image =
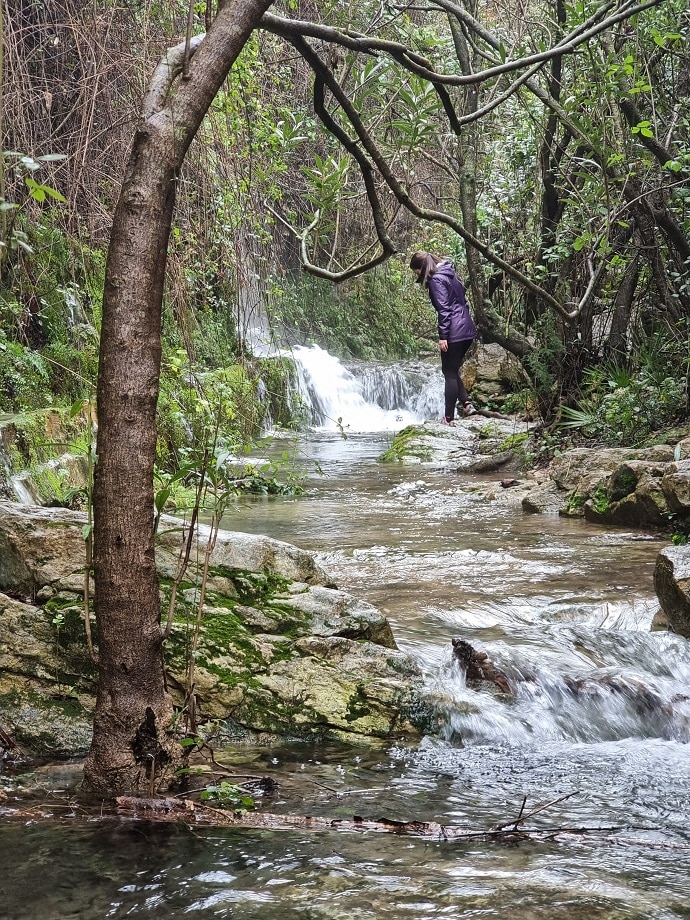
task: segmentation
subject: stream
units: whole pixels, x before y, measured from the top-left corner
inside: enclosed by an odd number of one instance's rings
[[[350,818],[354,815],[408,821],[436,821],[482,831],[515,820],[520,813],[548,805],[524,825],[553,835],[521,840],[433,840],[371,832],[194,828],[82,815],[71,797],[78,777],[78,764],[26,777],[62,817],[55,821],[0,825],[0,917],[15,920],[83,918],[207,918],[348,920],[510,917],[514,920],[690,919],[690,701],[690,646],[685,639],[649,629],[657,604],[651,581],[656,554],[668,540],[652,534],[612,530],[551,515],[524,515],[519,507],[482,497],[490,477],[376,463],[392,436],[385,432],[350,433],[346,439],[324,425],[297,445],[308,476],[305,496],[243,496],[225,527],[269,535],[314,551],[340,587],[378,606],[389,617],[398,645],[418,662],[439,708],[439,732],[413,745],[391,743],[374,746],[284,744],[274,748],[238,748],[218,753],[218,760],[235,770],[275,778],[279,789],[259,802],[265,811]],[[486,652],[519,686],[514,701],[468,688],[451,653],[451,638],[460,636]]]

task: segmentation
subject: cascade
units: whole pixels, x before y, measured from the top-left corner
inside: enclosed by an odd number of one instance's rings
[[[309,423],[316,427],[334,431],[341,427],[349,431],[366,432],[395,430],[437,415],[441,404],[442,378],[437,364],[418,362],[390,364],[357,362],[347,367],[336,357],[318,346],[297,346],[289,354],[296,366],[299,394]]]

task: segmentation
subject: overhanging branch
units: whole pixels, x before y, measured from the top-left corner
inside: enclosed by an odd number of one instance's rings
[[[551,307],[567,322],[572,322],[579,314],[578,309],[571,312],[549,293],[509,263],[505,261],[449,214],[424,207],[415,201],[393,173],[388,163],[364,125],[356,109],[333,75],[306,40],[291,36],[289,40],[303,56],[315,73],[317,80],[327,87],[343,111],[358,138],[358,143],[354,142],[328,112],[324,124],[355,158],[360,166],[365,183],[371,172],[371,160],[399,203],[419,219],[445,224],[466,242],[517,282]],[[321,101],[317,113],[321,118],[326,109]]]
[[[511,61],[507,61],[471,74],[446,74],[435,71],[432,63],[400,42],[379,39],[356,32],[344,32],[336,28],[307,21],[287,19],[268,12],[261,18],[261,28],[290,40],[296,37],[315,38],[328,43],[333,43],[360,53],[374,55],[384,53],[399,61],[406,69],[435,83],[453,86],[474,85],[535,65],[539,66],[555,57],[574,52],[578,47],[612,26],[650,8],[661,4],[665,0],[648,0],[638,3],[633,0],[626,0],[612,16],[605,15],[616,5],[615,0],[610,0],[550,49]],[[493,48],[499,50],[501,42],[460,6],[447,0],[436,0],[439,7],[453,14]]]

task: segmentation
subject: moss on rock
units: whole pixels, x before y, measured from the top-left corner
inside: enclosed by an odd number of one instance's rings
[[[423,438],[427,432],[423,427],[411,425],[395,435],[390,446],[378,459],[383,463],[401,462],[406,458],[414,457],[423,462],[428,462],[432,456],[431,449],[419,443],[419,439]]]

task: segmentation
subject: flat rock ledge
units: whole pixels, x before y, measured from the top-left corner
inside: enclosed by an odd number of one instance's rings
[[[218,720],[226,736],[259,742],[280,737],[307,739],[336,738],[365,743],[380,739],[416,738],[425,730],[429,717],[422,696],[423,676],[413,660],[397,649],[388,621],[376,608],[338,589],[310,554],[282,541],[239,533],[220,532],[212,554],[194,675],[199,720]],[[89,747],[97,674],[85,647],[83,612],[85,516],[77,512],[0,502],[0,657],[0,727],[29,752],[51,756],[82,756]],[[191,564],[179,593],[172,635],[166,644],[166,665],[170,689],[178,706],[184,704],[188,642],[197,616],[200,572]],[[157,548],[162,610],[165,619],[181,542],[181,520],[162,518]],[[201,559],[208,531],[202,528],[190,557]]]
[[[470,417],[457,420],[452,428],[439,421],[428,421],[422,424],[408,426],[396,435],[387,451],[378,459],[382,462],[393,462],[435,469],[447,469],[451,471],[484,472],[517,467],[523,462],[525,445],[529,438],[529,427],[527,423],[512,417],[477,414]]]

